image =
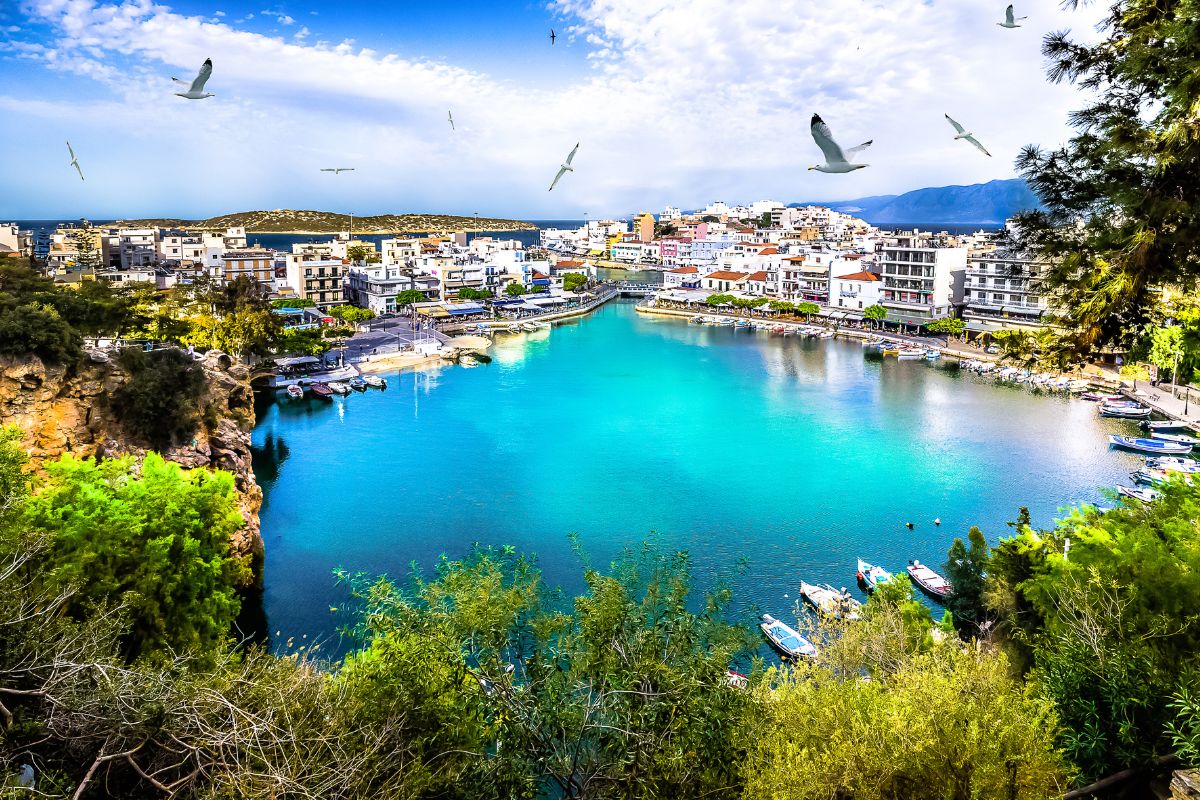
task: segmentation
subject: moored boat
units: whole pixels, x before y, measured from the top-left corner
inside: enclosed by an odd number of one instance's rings
[[[322,399],[332,399],[334,393],[330,386],[322,382],[316,382],[309,385],[308,389],[314,395]]]
[[[1085,391],[1080,394],[1080,398],[1088,401],[1107,402],[1113,402],[1123,400],[1123,396],[1109,394],[1093,391]]]
[[[1148,417],[1151,413],[1150,408],[1137,405],[1115,404],[1103,404],[1100,408],[1100,415],[1106,417],[1132,419],[1140,419]]]
[[[818,650],[812,643],[789,626],[770,615],[763,613],[760,628],[771,643],[779,650],[790,658],[797,659],[802,657],[813,658],[818,655]]]
[[[820,612],[836,619],[843,619],[851,621],[858,619],[861,603],[852,597],[847,589],[836,590],[828,584],[816,585],[806,583],[802,579],[800,587],[801,593],[805,600]]]
[[[1142,428],[1153,431],[1185,431],[1190,429],[1189,424],[1180,420],[1164,420],[1148,421],[1142,423]]]
[[[1191,474],[1200,473],[1200,462],[1190,458],[1164,456],[1147,458],[1145,463],[1147,468],[1161,470],[1168,472],[1179,472]]]
[[[355,376],[347,381],[348,386],[352,389],[361,392],[366,390],[367,386],[365,381],[362,377]]]
[[[361,378],[368,386],[376,388],[386,388],[386,380],[376,375],[365,375]]]
[[[1162,496],[1161,493],[1153,489],[1122,486],[1116,486],[1117,493],[1122,496],[1139,500],[1143,502],[1153,502],[1157,500]]]
[[[286,387],[286,392],[289,397],[295,399],[302,399],[305,393],[303,388],[296,384],[291,384]]]
[[[1159,439],[1147,439],[1112,434],[1108,437],[1110,445],[1141,452],[1168,455],[1185,455],[1192,451],[1192,445],[1169,442]]]
[[[1151,432],[1151,438],[1164,441],[1190,445],[1194,447],[1200,443],[1196,437],[1184,434],[1177,434],[1161,432],[1156,430]]]
[[[952,594],[951,584],[942,576],[927,566],[916,560],[911,560],[906,569],[914,583],[934,599],[942,600]]]
[[[866,587],[869,592],[873,592],[879,584],[891,579],[892,574],[880,566],[873,565],[860,558],[857,561],[857,571],[856,576],[859,581]]]
[[[346,395],[350,393],[351,389],[348,384],[340,381],[328,381],[326,384],[331,391],[340,395]]]

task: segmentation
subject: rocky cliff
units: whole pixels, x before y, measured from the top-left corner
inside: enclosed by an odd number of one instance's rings
[[[145,456],[147,444],[132,439],[113,415],[105,399],[129,377],[118,364],[97,353],[75,368],[47,365],[37,359],[0,356],[0,424],[17,425],[24,433],[23,442],[34,464],[68,453],[81,457]],[[187,468],[206,467],[223,469],[233,474],[246,524],[233,543],[234,551],[251,557],[255,583],[261,583],[263,551],[258,514],[263,497],[252,470],[249,435],[254,423],[253,399],[247,369],[220,352],[208,352],[201,363],[206,376],[206,403],[212,411],[191,442],[162,451],[163,457]]]

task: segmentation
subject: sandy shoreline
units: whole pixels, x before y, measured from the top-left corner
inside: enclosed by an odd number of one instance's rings
[[[357,362],[352,365],[362,374],[374,374],[411,369],[420,369],[436,365],[448,365],[452,363],[441,356],[435,355],[423,355],[411,353],[396,353],[370,356],[371,360]]]

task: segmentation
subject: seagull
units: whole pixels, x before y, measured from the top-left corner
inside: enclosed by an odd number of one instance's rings
[[[567,172],[573,172],[572,161],[579,147],[579,143],[577,143],[567,157],[564,163],[560,165],[560,168],[549,189],[549,192],[553,190],[563,175]]]
[[[172,77],[172,80],[177,84],[190,87],[186,92],[175,92],[176,96],[194,100],[207,98],[215,95],[204,91],[204,86],[211,76],[212,72],[212,63],[211,58],[207,58],[202,65],[196,77],[189,86],[186,82],[182,81],[177,78]]]
[[[356,168],[321,168],[321,172],[331,172],[335,174],[339,174],[342,172],[354,171]]]
[[[554,44],[556,39],[556,35],[554,29],[551,29],[550,34],[550,40],[553,47]]]
[[[67,142],[66,142],[71,159],[68,165],[74,166],[78,173],[81,180],[85,180],[77,158],[68,140]]]
[[[986,155],[990,157],[991,155],[978,140],[974,137],[973,133],[967,132],[962,125],[947,115],[945,117],[958,133],[954,138],[957,140],[965,140],[973,145]]]
[[[871,145],[874,140],[869,140],[844,152],[834,140],[829,128],[819,115],[813,114],[810,126],[812,135],[815,141],[825,155],[826,164],[810,166],[808,169],[829,173],[846,173],[869,166],[866,164],[849,163],[848,159]]]
[[[1011,4],[1006,7],[1006,21],[995,23],[1004,28],[1013,29],[1011,28],[1022,27],[1015,22],[1018,20],[1023,20],[1028,18],[1026,15],[1018,18],[1014,16],[1014,6]]]
[[[452,131],[456,129],[454,123],[453,117],[452,116],[452,112],[448,111],[448,116],[449,124],[451,125]]]

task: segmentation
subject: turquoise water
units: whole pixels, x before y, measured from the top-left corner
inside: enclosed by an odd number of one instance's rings
[[[403,576],[412,561],[428,567],[439,554],[460,555],[474,542],[509,544],[536,554],[549,582],[576,591],[581,571],[567,536],[573,532],[597,565],[654,531],[664,547],[690,549],[703,585],[745,556],[749,567],[733,582],[739,609],[788,613],[800,579],[852,586],[857,556],[899,571],[911,557],[940,566],[952,539],[978,523],[991,540],[1007,533],[1020,505],[1029,505],[1036,525],[1050,526],[1059,508],[1083,501],[1106,501],[1101,488],[1125,481],[1138,459],[1107,449],[1105,433],[1132,430],[1131,423],[1097,418],[1094,404],[1007,387],[942,366],[868,356],[856,342],[823,341],[693,325],[636,314],[631,303],[611,303],[587,318],[535,334],[500,337],[490,365],[387,375],[389,388],[325,402],[282,400],[263,409],[254,436],[257,474],[266,495],[261,517],[266,548],[265,609],[270,631],[330,637],[338,622],[328,607],[344,599],[329,577],[334,567]]]

